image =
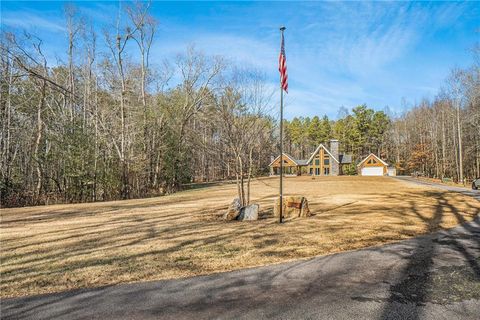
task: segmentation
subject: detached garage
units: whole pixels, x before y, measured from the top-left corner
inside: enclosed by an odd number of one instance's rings
[[[369,155],[358,164],[358,171],[360,175],[365,176],[382,176],[387,175],[387,172],[388,164],[374,154],[372,153]]]

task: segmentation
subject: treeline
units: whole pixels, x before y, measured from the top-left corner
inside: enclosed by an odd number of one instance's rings
[[[274,121],[268,116],[269,96],[266,92],[264,75],[259,71],[237,68],[221,57],[206,56],[192,48],[181,54],[173,61],[151,64],[151,50],[158,23],[149,13],[149,4],[140,3],[125,7],[121,14],[123,18],[112,22],[113,27],[103,26],[100,33],[71,6],[65,9],[67,46],[65,61],[59,60],[53,63],[47,59],[42,40],[30,34],[1,30],[1,112],[0,157],[1,173],[0,189],[2,206],[16,206],[66,202],[98,201],[150,196],[173,192],[186,183],[237,178],[242,202],[247,203],[249,199],[248,183],[251,177],[266,169],[272,153]]]
[[[480,176],[480,77],[479,52],[478,48],[475,52],[475,64],[464,70],[456,69],[452,70],[442,89],[433,101],[425,100],[416,105],[409,111],[395,120],[387,132],[388,142],[386,151],[389,161],[395,164],[404,173],[417,173],[431,177],[442,178],[449,178],[455,181],[463,182]]]
[[[317,146],[322,142],[328,148],[330,139],[336,139],[340,140],[340,152],[351,154],[356,161],[372,152],[378,154],[385,154],[386,151],[385,134],[389,127],[391,120],[387,114],[383,111],[375,111],[369,108],[365,105],[361,105],[352,109],[351,113],[346,109],[341,110],[342,116],[337,121],[329,120],[327,116],[320,118],[318,116],[294,118],[290,121],[285,121],[286,134],[285,143],[285,150],[295,158],[300,159],[308,159]],[[350,167],[343,168],[345,173],[354,174],[356,173],[354,162]]]
[[[479,49],[474,50],[475,63],[465,70],[453,69],[444,86],[433,101],[425,100],[411,107],[409,111],[401,115],[392,114],[388,111],[375,111],[364,105],[356,107],[351,110],[341,109],[338,121],[329,120],[327,116],[308,118],[295,118],[290,121],[285,121],[286,133],[285,150],[297,159],[306,159],[319,143],[324,143],[328,148],[328,141],[333,138],[340,140],[340,151],[352,155],[356,163],[372,152],[380,156],[397,169],[397,174],[413,174],[439,178],[447,178],[460,182],[480,176],[480,86]],[[345,171],[355,175],[355,164]]]

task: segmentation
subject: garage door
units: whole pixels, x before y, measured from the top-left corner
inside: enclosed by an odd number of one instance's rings
[[[362,176],[383,176],[383,167],[363,167],[361,171]]]

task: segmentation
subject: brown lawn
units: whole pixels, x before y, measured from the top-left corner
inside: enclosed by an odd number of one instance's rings
[[[454,226],[462,222],[471,220],[480,210],[480,201],[459,194],[411,184],[386,177],[326,177],[313,180],[309,177],[292,177],[285,180],[286,194],[304,195],[308,198],[314,217],[292,220],[279,226],[272,216],[272,207],[278,184],[278,178],[263,178],[253,182],[253,198],[261,207],[262,219],[254,222],[224,222],[219,218],[235,195],[235,185],[223,184],[182,192],[169,196],[155,198],[90,204],[58,205],[1,210],[1,282],[0,287],[1,297],[21,296],[126,282],[183,277],[264,265],[387,243]]]

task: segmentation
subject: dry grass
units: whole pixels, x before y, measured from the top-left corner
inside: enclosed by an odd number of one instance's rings
[[[278,181],[272,178],[256,180],[252,185],[255,202],[260,203],[263,218],[255,222],[224,222],[219,218],[235,195],[235,185],[227,184],[183,192],[174,195],[156,198],[102,203],[21,208],[1,210],[1,297],[19,296],[127,282],[182,277],[263,265],[386,243],[453,226],[472,219],[480,210],[480,201],[459,194],[413,185],[387,177],[331,177],[312,179],[308,177],[291,177],[285,181],[286,194],[298,194],[307,196],[314,216],[290,221],[279,226],[272,217],[273,200],[277,191]]]

